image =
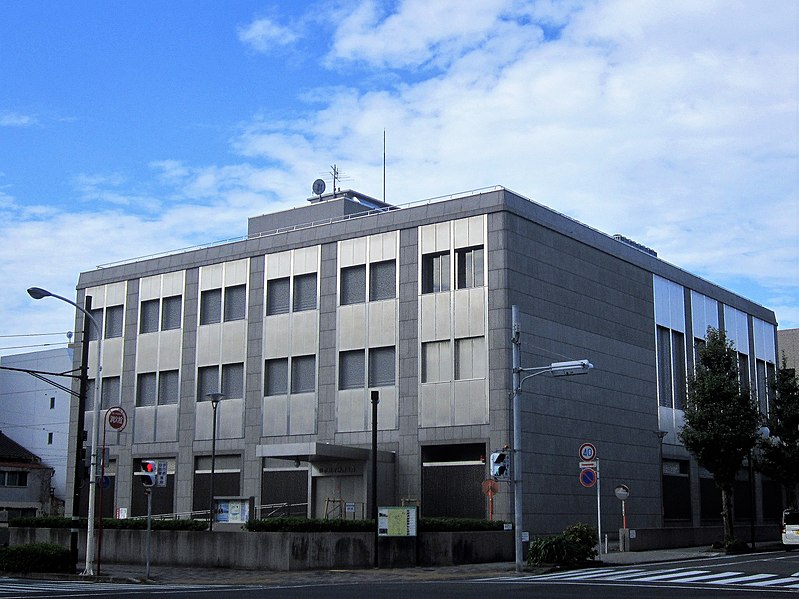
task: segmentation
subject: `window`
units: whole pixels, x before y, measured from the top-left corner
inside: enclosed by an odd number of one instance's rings
[[[0,471],[0,486],[5,486],[26,487],[28,480],[28,472],[8,471]]]
[[[483,285],[483,246],[468,248],[456,250],[456,263],[457,267],[456,288],[459,289],[479,287]]]
[[[56,409],[55,408],[56,398],[54,397],[50,397],[50,410]]]
[[[157,403],[157,388],[156,373],[140,373],[137,378],[137,390],[136,407],[144,407],[155,406]]]
[[[311,393],[315,391],[315,356],[305,356],[293,357],[291,361],[291,393]]]
[[[207,366],[198,368],[197,383],[197,401],[208,401],[207,395],[211,393],[215,393],[219,391],[219,370],[218,366]]]
[[[221,322],[221,289],[204,290],[201,294],[200,317],[200,325],[205,325]]]
[[[123,306],[119,305],[106,308],[105,338],[115,338],[122,337],[123,333]]]
[[[53,434],[52,432],[48,432],[47,443],[48,445],[52,445],[53,443]]]
[[[244,397],[244,367],[243,363],[235,363],[231,364],[226,364],[222,366],[222,372],[221,391],[225,399],[236,399]]]
[[[297,312],[309,310],[315,310],[317,306],[317,278],[316,273],[310,273],[308,274],[298,275],[294,277],[293,311]]]
[[[450,368],[450,345],[449,341],[438,341],[422,343],[421,372],[421,383],[430,383],[448,381],[451,379]]]
[[[161,326],[162,330],[167,330],[178,329],[181,327],[182,305],[182,297],[178,295],[179,296],[171,296],[163,299],[162,304]]]
[[[288,358],[281,358],[279,359],[270,359],[265,361],[265,375],[264,396],[286,395],[288,391]]]
[[[383,387],[395,385],[395,347],[384,347],[382,348],[374,348],[369,350],[369,387]]]
[[[139,334],[148,333],[158,331],[160,302],[157,298],[153,300],[146,300],[141,303],[141,309]]]
[[[225,288],[224,319],[227,323],[227,321],[241,320],[245,318],[246,314],[246,285],[238,285]]]
[[[392,299],[396,297],[396,268],[394,259],[386,261],[378,262],[370,264],[370,301],[375,301],[388,299]]]
[[[101,329],[103,325],[103,314],[104,312],[102,308],[98,308],[90,311],[91,316],[96,322]],[[88,324],[89,328],[88,337],[90,341],[96,341],[98,338],[98,330],[91,321]]]
[[[364,368],[365,364],[364,355],[364,350],[354,350],[350,351],[341,352],[339,356],[339,389],[342,390],[360,388],[364,388]]]
[[[474,337],[470,338],[459,339],[455,341],[454,378],[457,380],[485,378],[485,362],[486,354],[484,337]]]
[[[366,269],[365,265],[359,265],[343,268],[341,270],[341,292],[340,305],[346,305],[365,302],[366,282]]]
[[[289,312],[290,282],[289,278],[272,279],[267,282],[266,314],[271,315],[284,314]]]
[[[165,371],[159,373],[158,388],[158,405],[173,405],[178,403],[179,399],[179,370],[171,370]]]
[[[107,409],[119,405],[120,401],[120,377],[106,377],[102,379],[101,392],[101,409]]]
[[[749,389],[750,384],[749,361],[749,355],[742,353],[738,353],[739,381],[740,386],[744,389]]]
[[[659,406],[682,410],[684,404],[686,389],[685,348],[684,335],[680,332],[669,329],[665,327],[657,326],[657,358]]]
[[[445,291],[449,291],[450,287],[450,259],[449,252],[444,252],[433,254],[427,254],[422,257],[422,293],[433,293]]]

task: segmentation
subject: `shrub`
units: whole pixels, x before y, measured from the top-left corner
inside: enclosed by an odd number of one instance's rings
[[[23,573],[34,572],[52,572],[65,573],[71,571],[70,556],[70,550],[54,543],[33,543],[33,544],[13,546],[0,549],[0,570],[7,572]]]
[[[311,519],[299,517],[277,517],[252,521],[245,524],[245,529],[254,532],[369,532],[374,531],[374,520]]]
[[[593,527],[582,524],[576,524],[567,528],[562,534],[534,539],[529,545],[528,564],[532,565],[551,564],[566,566],[570,566],[593,559],[597,554],[596,548],[597,532]]]
[[[40,528],[71,528],[72,524],[71,518],[61,517],[38,517],[34,518],[17,518],[10,521],[9,525],[15,527]],[[152,530],[205,530],[209,527],[207,521],[200,520],[180,519],[165,520],[152,519]],[[102,525],[104,529],[123,529],[142,530],[147,528],[147,518],[137,517],[126,519],[119,519],[103,518]],[[81,518],[79,528],[85,529],[88,525],[86,518]]]
[[[418,530],[421,532],[450,532],[473,531],[486,531],[503,530],[505,522],[501,521],[492,521],[479,519],[463,518],[454,518],[438,517],[436,518],[421,518],[418,523]]]

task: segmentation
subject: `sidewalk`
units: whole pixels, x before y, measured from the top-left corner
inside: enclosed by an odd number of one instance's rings
[[[298,571],[242,570],[222,568],[194,568],[151,565],[149,580],[145,580],[145,566],[138,564],[102,564],[101,575],[90,579],[101,581],[173,584],[275,585],[288,586],[316,584],[373,582],[377,577],[383,582],[397,582],[418,580],[450,580],[517,576],[514,562],[495,563],[437,567],[313,570]],[[705,546],[699,547],[632,552],[610,552],[597,559],[596,567],[607,567],[707,558],[726,555]],[[534,574],[545,570],[531,568],[518,576]],[[70,576],[73,580],[80,577]]]

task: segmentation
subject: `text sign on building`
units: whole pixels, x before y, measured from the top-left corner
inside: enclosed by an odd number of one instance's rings
[[[410,506],[406,507],[380,507],[378,510],[378,536],[414,537],[417,536],[417,510],[416,506]]]
[[[156,487],[166,487],[167,483],[167,467],[168,465],[166,460],[158,460],[157,464]]]

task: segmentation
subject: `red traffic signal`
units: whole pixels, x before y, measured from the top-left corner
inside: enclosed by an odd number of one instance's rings
[[[155,486],[157,474],[157,464],[155,460],[142,460],[141,459],[139,477],[140,475],[143,486],[148,488]]]

